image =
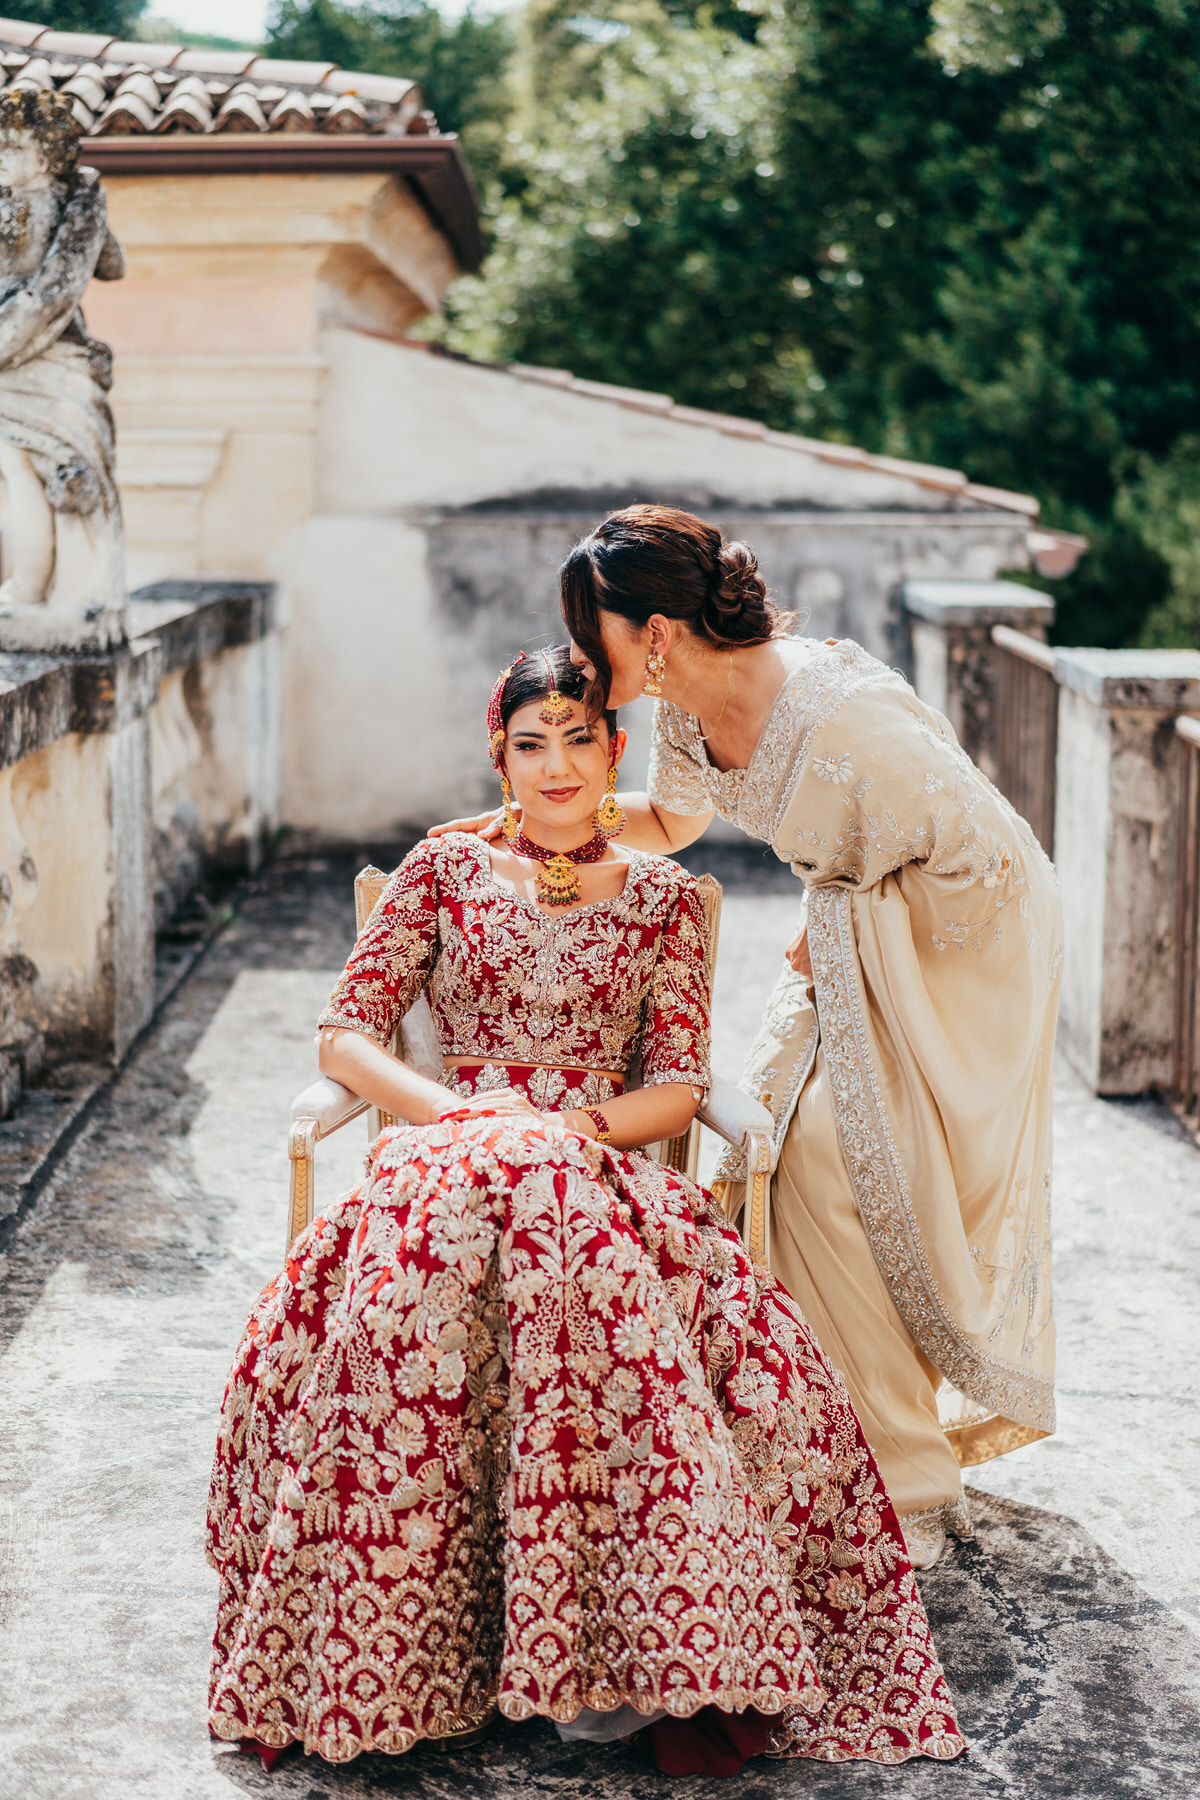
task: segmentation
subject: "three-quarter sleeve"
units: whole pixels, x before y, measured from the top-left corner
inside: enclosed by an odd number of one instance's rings
[[[428,982],[437,952],[438,912],[437,843],[427,840],[416,846],[394,872],[367,921],[319,1019],[318,1030],[343,1028],[360,1031],[389,1048],[398,1024]]]
[[[711,987],[705,964],[706,934],[703,904],[693,886],[680,884],[660,939],[641,1040],[643,1086],[683,1082],[707,1092],[710,1080],[710,1027]]]
[[[706,782],[704,770],[686,746],[681,727],[680,708],[660,700],[655,704],[647,785],[650,801],[671,813],[683,816],[696,816],[713,812],[715,803]]]

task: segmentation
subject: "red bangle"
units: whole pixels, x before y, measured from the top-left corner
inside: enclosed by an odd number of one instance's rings
[[[603,1113],[597,1109],[583,1107],[578,1110],[591,1120],[597,1128],[595,1141],[601,1144],[611,1144],[611,1133],[608,1121]]]

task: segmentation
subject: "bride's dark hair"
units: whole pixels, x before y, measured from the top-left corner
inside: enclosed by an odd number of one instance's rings
[[[587,697],[587,683],[582,671],[571,660],[569,645],[559,644],[528,653],[514,668],[505,685],[500,702],[500,722],[506,727],[515,712],[534,701],[543,699],[555,688],[569,699],[584,702]],[[617,712],[606,708],[603,713],[610,739],[617,729]]]
[[[722,650],[762,644],[794,622],[771,602],[754,553],[744,542],[723,540],[720,529],[678,508],[638,504],[612,513],[573,549],[559,570],[561,610],[573,640],[596,669],[596,682],[587,696],[589,708],[598,711],[605,705],[611,683],[611,668],[601,640],[599,613],[617,613],[640,628],[656,613],[682,623],[697,637]]]

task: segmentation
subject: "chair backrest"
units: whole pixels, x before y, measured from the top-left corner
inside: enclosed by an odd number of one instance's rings
[[[442,1072],[441,1056],[427,998],[423,993],[402,1020],[394,1041],[394,1049],[412,1069],[434,1080],[440,1079]],[[705,966],[711,988],[715,972],[723,889],[715,878],[707,874],[697,878],[696,887],[703,907],[706,939]],[[391,876],[374,865],[366,865],[354,879],[356,930],[361,932]]]

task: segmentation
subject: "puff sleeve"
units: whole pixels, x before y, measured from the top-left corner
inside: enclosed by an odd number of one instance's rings
[[[348,1029],[360,1031],[389,1048],[398,1024],[426,985],[434,965],[438,944],[438,846],[428,839],[415,847],[394,872],[364,927],[318,1021],[318,1029]]]
[[[711,813],[715,806],[703,769],[688,749],[681,728],[683,715],[677,706],[660,701],[655,704],[647,783],[649,799],[671,813],[682,816],[698,816]]]
[[[711,986],[705,964],[706,932],[702,901],[692,885],[679,885],[660,939],[646,1010],[641,1046],[643,1085],[683,1082],[707,1092],[710,1079],[710,1024]]]

